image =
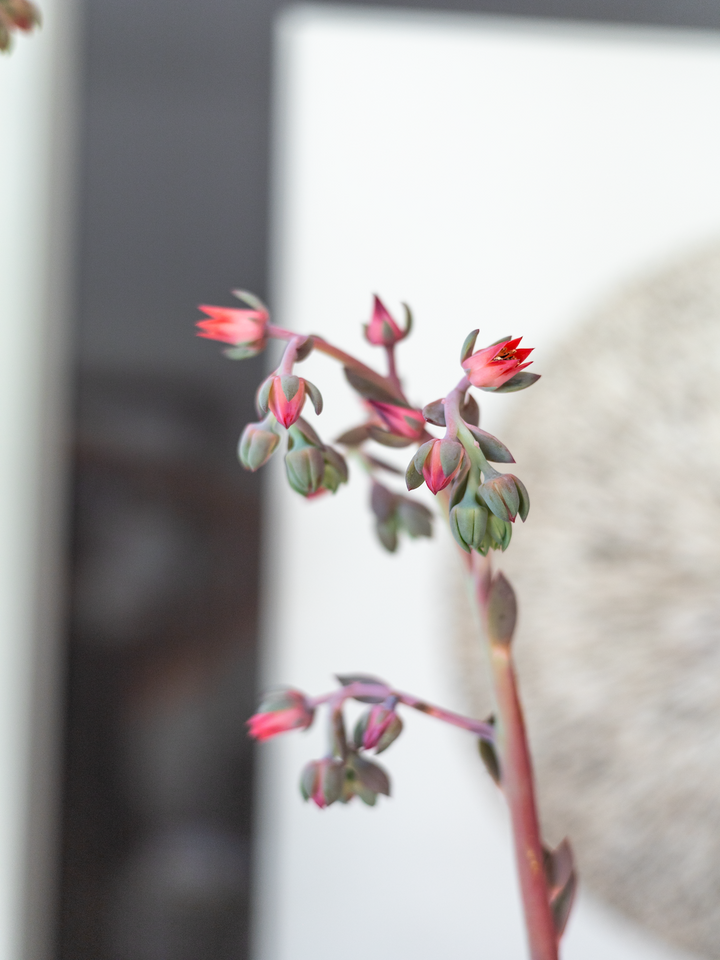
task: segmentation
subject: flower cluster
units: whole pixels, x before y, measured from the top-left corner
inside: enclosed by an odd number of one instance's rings
[[[382,753],[398,738],[403,729],[403,722],[396,709],[402,704],[474,733],[492,754],[494,731],[491,723],[478,721],[442,709],[411,695],[394,690],[380,679],[359,674],[338,676],[342,688],[332,693],[312,699],[297,690],[280,690],[266,696],[255,715],[248,722],[250,735],[261,741],[294,729],[306,729],[312,724],[317,708],[325,704],[328,709],[328,752],[322,758],[310,761],[303,769],[300,780],[300,789],[304,800],[312,800],[321,810],[335,802],[348,803],[356,796],[367,805],[375,806],[379,795],[390,796],[390,780],[382,766],[367,757],[367,752]],[[347,737],[343,706],[350,699],[370,705],[357,720],[352,738]]]
[[[516,518],[527,519],[530,499],[522,481],[512,473],[502,473],[492,465],[516,462],[501,440],[480,428],[480,410],[471,388],[502,393],[526,389],[540,378],[529,370],[531,349],[521,347],[521,338],[504,337],[489,346],[476,350],[477,329],[466,338],[459,357],[463,376],[446,396],[422,407],[407,398],[396,367],[395,349],[411,332],[412,317],[408,307],[403,330],[377,296],[364,331],[369,343],[385,351],[388,372],[382,374],[316,335],[298,335],[271,324],[268,310],[254,295],[238,292],[248,309],[204,306],[206,318],[198,324],[202,336],[227,343],[226,355],[239,360],[259,353],[271,338],[287,341],[279,366],[261,383],[255,400],[260,420],[244,427],[238,451],[242,465],[253,472],[269,461],[286,438],[285,463],[289,487],[308,499],[337,489],[348,480],[347,458],[360,465],[370,478],[370,503],[378,539],[390,553],[396,550],[401,532],[413,538],[432,535],[432,513],[423,503],[386,485],[387,475],[402,476],[402,470],[378,457],[370,443],[389,448],[415,448],[405,472],[405,484],[410,493],[424,484],[440,501],[457,544],[472,557],[467,564],[490,652],[489,658],[497,715],[483,722],[464,717],[394,689],[379,679],[363,675],[339,676],[340,689],[313,699],[296,690],[281,690],[269,695],[248,723],[250,735],[262,741],[289,730],[310,728],[321,705],[327,708],[328,750],[305,766],[300,777],[301,796],[323,809],[337,802],[345,804],[357,797],[370,807],[391,790],[388,774],[369,754],[383,753],[404,730],[398,707],[408,707],[470,731],[478,738],[480,757],[511,808],[519,877],[532,955],[555,960],[577,885],[572,855],[566,840],[553,851],[542,843],[534,797],[529,755],[515,680],[511,646],[516,620],[515,592],[502,573],[492,574],[488,552],[508,548]],[[321,390],[295,370],[314,350],[341,362],[349,386],[359,395],[364,418],[334,441],[345,453],[324,442],[303,415],[309,400],[317,416],[323,411]],[[350,699],[367,705],[348,738],[344,709]],[[441,437],[431,430],[445,428]]]
[[[510,542],[513,524],[518,514],[524,522],[529,512],[529,496],[523,483],[515,475],[499,473],[489,462],[515,463],[514,458],[502,442],[479,427],[479,406],[467,392],[472,385],[488,390],[506,392],[523,389],[540,378],[525,371],[531,349],[518,349],[519,339],[504,338],[489,347],[473,352],[477,329],[465,341],[461,354],[461,364],[467,374],[447,397],[427,405],[422,412],[427,421],[446,428],[445,438],[428,440],[418,448],[406,471],[406,484],[410,491],[425,483],[435,496],[449,487],[449,523],[452,534],[461,548],[468,552],[475,550],[484,555],[490,550],[505,550]]]
[[[460,363],[466,375],[447,397],[421,408],[408,401],[395,367],[395,347],[410,334],[413,318],[407,306],[404,329],[399,326],[379,297],[374,296],[371,319],[364,327],[367,341],[386,350],[388,372],[384,376],[318,337],[297,335],[271,324],[268,308],[252,293],[235,291],[247,309],[202,306],[206,318],[198,323],[200,335],[231,345],[224,352],[234,360],[253,356],[263,350],[271,337],[288,341],[279,366],[261,384],[255,399],[260,421],[246,425],[237,448],[242,466],[254,472],[266,463],[279,448],[283,435],[287,438],[285,457],[287,479],[292,489],[308,499],[326,492],[335,493],[349,478],[346,456],[351,455],[371,478],[370,501],[378,539],[390,553],[396,550],[401,532],[413,538],[432,536],[432,513],[424,505],[391,489],[378,479],[379,474],[398,474],[397,468],[367,451],[370,442],[393,448],[418,446],[405,475],[407,488],[412,491],[424,483],[435,496],[447,490],[450,527],[461,548],[486,554],[490,549],[507,549],[516,515],[525,520],[529,506],[528,493],[519,478],[496,471],[490,462],[514,463],[512,455],[499,440],[479,428],[479,406],[469,392],[471,386],[500,393],[523,389],[539,378],[527,371],[530,349],[519,348],[521,340],[505,337],[488,347],[474,351],[477,329],[464,341]],[[308,398],[317,416],[323,409],[323,397],[315,385],[294,370],[315,349],[341,361],[349,386],[361,397],[366,419],[337,438],[337,443],[345,448],[345,454],[323,441],[302,415]],[[447,428],[441,439],[428,431],[428,424]]]

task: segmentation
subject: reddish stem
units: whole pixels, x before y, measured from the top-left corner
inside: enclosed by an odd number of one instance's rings
[[[490,723],[473,719],[439,707],[412,695],[395,690],[385,684],[360,681],[355,681],[331,693],[312,698],[310,702],[313,708],[328,702],[332,710],[338,709],[345,700],[375,697],[383,699],[394,698],[399,702],[418,711],[473,733],[477,736],[491,742],[495,739],[495,731]]]
[[[395,359],[395,345],[393,344],[385,347],[388,363],[388,378],[394,385],[399,394],[402,395],[402,387],[397,373]]]
[[[558,939],[550,907],[550,898],[543,865],[543,851],[534,790],[534,780],[522,709],[518,693],[510,645],[490,642],[489,646],[492,677],[497,710],[496,727],[496,745],[499,755],[501,774],[501,786],[509,808],[514,839],[517,866],[530,950],[531,960],[558,960]],[[473,574],[477,601],[484,622],[486,617],[488,591],[491,579],[490,559],[478,556],[473,565]]]
[[[315,349],[337,360],[347,367],[354,369],[366,379],[372,382],[382,389],[402,400],[406,401],[398,380],[383,376],[353,356],[336,347],[318,335],[311,334]],[[291,340],[298,337],[298,334],[273,325],[267,325],[266,330],[268,335],[277,339]]]

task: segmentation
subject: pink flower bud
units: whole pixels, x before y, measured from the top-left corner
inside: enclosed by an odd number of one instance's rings
[[[426,453],[422,467],[422,474],[429,489],[436,494],[449,485],[457,475],[461,468],[464,456],[464,448],[460,442],[448,438],[432,440]]]
[[[311,800],[322,810],[342,797],[345,778],[345,763],[341,760],[327,757],[320,760],[312,761],[305,767],[301,775],[300,789],[305,800]]]
[[[296,690],[288,689],[273,692],[267,695],[254,715],[247,722],[250,736],[260,741],[264,741],[284,732],[294,729],[306,729],[313,723],[314,710],[303,693]]]
[[[413,440],[421,438],[425,431],[425,422],[421,411],[392,404],[371,400],[367,400],[370,406],[390,432],[395,435]]]
[[[306,397],[306,384],[304,379],[291,375],[286,376],[276,376],[272,378],[267,400],[268,406],[278,421],[287,428],[297,421],[300,416]]]
[[[382,704],[375,704],[370,709],[358,722],[355,733],[355,741],[357,746],[367,750],[376,748],[377,754],[388,748],[402,731],[403,726],[402,721],[395,710]]]
[[[402,331],[377,295],[374,295],[374,310],[369,324],[364,327],[366,339],[373,345],[391,346],[403,339],[409,331]]]
[[[269,319],[268,310],[227,308],[207,305],[202,305],[198,308],[208,315],[209,319],[199,321],[196,325],[199,329],[198,336],[221,341],[243,349],[245,356],[252,356],[262,351],[266,345],[266,329]]]
[[[505,340],[473,353],[463,361],[462,365],[471,383],[476,387],[493,389],[501,386],[522,370],[531,364],[523,362],[531,353],[532,349],[517,349],[522,338]]]

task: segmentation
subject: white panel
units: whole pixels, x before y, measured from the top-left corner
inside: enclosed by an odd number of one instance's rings
[[[0,234],[0,652],[0,960],[50,960],[54,919],[54,888],[56,868],[56,782],[60,751],[58,723],[58,622],[65,449],[64,432],[68,256],[71,197],[70,157],[74,135],[74,5],[66,0],[42,0],[43,28],[31,36],[19,35],[12,54],[0,57],[0,183],[3,195]]]
[[[444,394],[460,375],[456,354],[467,331],[480,325],[482,343],[508,333],[526,335],[538,372],[561,332],[623,280],[720,233],[720,127],[720,44],[715,37],[659,31],[527,23],[479,17],[346,11],[324,7],[295,9],[282,20],[277,51],[279,92],[276,186],[275,299],[278,323],[307,332],[316,331],[380,364],[359,334],[376,290],[395,308],[401,299],[413,304],[417,331],[399,353],[411,397],[423,403]],[[526,956],[504,812],[479,769],[470,737],[415,716],[400,742],[386,755],[396,795],[373,810],[334,808],[322,813],[300,802],[296,785],[300,766],[321,751],[319,733],[289,736],[264,748],[257,960],[357,960],[368,955],[367,936],[381,943],[374,955],[433,960],[518,960]],[[265,683],[291,683],[314,693],[326,690],[334,671],[365,670],[450,707],[463,708],[452,657],[452,550],[442,533],[435,543],[407,544],[392,558],[373,543],[362,476],[335,497],[306,503],[287,491],[276,464],[267,568],[268,626]],[[584,897],[570,924],[563,955],[568,960],[668,960],[679,955]],[[324,392],[327,406],[317,426],[328,439],[361,417],[329,360],[313,356],[306,371]],[[531,394],[488,399],[484,425],[496,433],[502,410],[523,408]],[[511,549],[523,550],[520,529]]]

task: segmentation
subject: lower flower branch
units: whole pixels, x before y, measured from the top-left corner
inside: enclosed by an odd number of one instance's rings
[[[397,707],[405,706],[471,732],[485,744],[492,745],[495,733],[491,723],[476,720],[441,708],[413,695],[398,691],[376,678],[363,675],[338,676],[341,688],[311,699],[295,689],[278,690],[267,695],[256,713],[248,722],[250,735],[259,740],[265,740],[292,729],[306,729],[312,725],[318,708],[327,708],[329,750],[325,756],[306,765],[301,777],[301,792],[306,800],[312,799],[321,809],[337,801],[347,803],[356,796],[369,805],[374,805],[379,794],[390,795],[390,782],[387,773],[376,763],[367,759],[367,752],[383,753],[397,738],[404,728]],[[355,726],[352,738],[347,736],[343,712],[344,704],[350,699],[369,704],[369,709],[361,715]]]

